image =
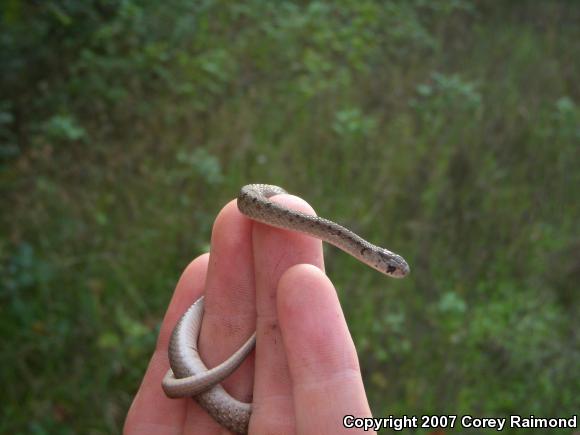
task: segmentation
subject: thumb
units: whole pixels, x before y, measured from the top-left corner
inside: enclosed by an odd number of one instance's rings
[[[353,415],[357,417],[370,417],[371,415],[362,380],[357,354],[344,317],[335,289],[326,275],[319,269],[312,265],[302,264],[289,268],[283,275],[278,283],[277,306],[280,326],[293,385],[293,394],[297,433],[302,434],[318,434],[357,433],[343,426],[343,420],[346,415]]]

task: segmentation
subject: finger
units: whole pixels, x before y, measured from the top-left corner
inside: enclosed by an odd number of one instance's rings
[[[126,419],[124,429],[124,434],[180,434],[186,417],[188,403],[184,400],[176,400],[167,398],[161,388],[161,381],[169,367],[167,352],[169,339],[173,328],[185,310],[203,293],[209,255],[205,254],[191,262],[180,277],[163,321],[156,347],[140,387],[134,399]]]
[[[201,357],[208,367],[214,367],[231,356],[254,332],[256,315],[252,249],[252,222],[240,213],[235,201],[231,201],[220,212],[216,218],[212,232],[211,251],[206,287],[205,312],[199,341]],[[253,385],[253,354],[251,354],[233,374],[224,381],[223,385],[230,394],[239,400],[251,401]]]
[[[323,260],[322,245],[320,240],[300,233],[276,228],[254,222],[253,241],[256,285],[257,323],[256,374],[254,390],[253,416],[250,426],[251,432],[256,434],[267,433],[294,433],[294,416],[291,383],[284,349],[279,332],[276,305],[276,291],[279,278],[290,266],[300,263],[310,263],[323,269]],[[312,208],[300,198],[288,195],[280,195],[271,199],[290,208],[310,214],[315,214]]]
[[[344,317],[335,289],[326,275],[317,268],[306,264],[293,267],[286,271],[280,280],[278,288],[278,311],[280,326],[292,381],[297,434],[328,434],[347,433],[352,434],[354,429],[343,428],[343,419],[345,415],[353,415],[357,417],[370,417],[371,413],[366,397],[359,366],[357,354]]]

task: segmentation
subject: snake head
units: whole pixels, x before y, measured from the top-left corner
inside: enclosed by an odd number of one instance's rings
[[[378,248],[376,256],[376,263],[374,267],[381,272],[389,276],[396,278],[402,278],[409,274],[410,268],[408,264],[403,257],[383,248]]]

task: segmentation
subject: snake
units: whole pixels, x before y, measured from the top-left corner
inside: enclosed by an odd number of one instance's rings
[[[239,401],[231,396],[220,384],[226,378],[235,371],[254,348],[256,341],[255,331],[233,355],[217,366],[208,369],[199,355],[197,344],[202,322],[204,309],[204,297],[200,296],[182,316],[174,328],[170,339],[168,353],[170,367],[162,381],[162,389],[169,398],[193,397],[212,418],[230,431],[246,435],[252,410],[252,404]],[[350,230],[328,219],[294,210],[269,199],[275,195],[288,193],[283,189],[275,185],[261,184],[250,184],[242,187],[237,198],[237,207],[242,214],[253,220],[278,228],[300,232],[322,240],[335,246],[367,265],[390,277],[399,278],[405,277],[411,270],[403,257],[393,252],[370,243]]]

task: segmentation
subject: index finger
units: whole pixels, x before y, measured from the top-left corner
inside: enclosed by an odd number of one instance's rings
[[[156,347],[142,382],[127,415],[124,427],[124,434],[181,434],[187,413],[188,403],[184,400],[168,399],[161,388],[161,380],[169,368],[169,364],[167,352],[169,339],[173,328],[178,320],[191,303],[201,296],[205,285],[205,279],[208,265],[209,255],[205,253],[192,261],[185,270],[179,280],[163,321]]]

